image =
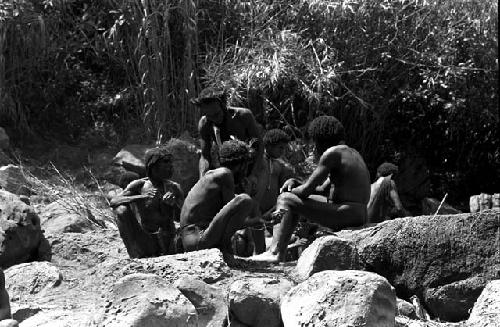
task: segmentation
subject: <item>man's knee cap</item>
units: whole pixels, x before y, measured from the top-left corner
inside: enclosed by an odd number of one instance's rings
[[[280,194],[277,201],[280,203],[285,204],[292,205],[296,202],[295,200],[296,196],[293,193],[289,192],[285,192]]]
[[[240,194],[235,197],[235,200],[238,205],[252,205],[252,201],[253,201],[251,197],[247,194],[243,193],[244,194]]]
[[[128,213],[129,209],[130,208],[126,205],[121,205],[117,207],[114,210],[117,216],[122,216]]]

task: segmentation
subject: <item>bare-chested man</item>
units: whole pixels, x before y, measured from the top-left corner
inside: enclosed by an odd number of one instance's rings
[[[202,116],[199,121],[198,128],[200,136],[201,150],[201,155],[199,163],[200,178],[207,170],[219,167],[218,159],[211,151],[214,142],[219,149],[223,142],[235,138],[248,143],[252,140],[256,143],[256,151],[255,158],[261,158],[263,153],[263,146],[260,134],[253,114],[250,109],[227,106],[226,94],[215,93],[210,89],[204,89],[198,98],[192,100],[192,103],[199,106]],[[252,167],[252,176],[258,176],[257,168]]]
[[[235,195],[235,187],[246,175],[249,156],[249,148],[243,141],[231,140],[223,143],[220,149],[220,161],[221,167],[207,171],[188,193],[181,211],[181,234],[185,252],[210,248],[219,248],[227,259],[231,260],[231,238],[236,231],[262,222],[260,215],[252,216],[257,206],[256,202],[247,194]]]
[[[119,231],[130,257],[136,258],[156,256],[164,254],[173,254],[175,250],[174,244],[175,232],[174,219],[179,219],[180,210],[182,206],[184,197],[180,185],[170,180],[173,173],[173,154],[168,146],[147,150],[145,157],[145,161],[147,177],[133,181],[126,187],[122,193],[111,199],[110,204],[117,216],[117,223]]]
[[[377,168],[376,181],[371,186],[371,193],[369,202],[367,207],[368,209],[368,223],[377,223],[386,220],[409,215],[409,213],[403,206],[398,194],[395,182],[392,178],[398,173],[398,167],[394,164],[385,162]]]
[[[300,215],[305,217],[312,222],[336,230],[346,227],[363,225],[366,221],[367,215],[367,205],[370,195],[370,182],[369,173],[362,157],[357,151],[344,144],[344,129],[341,123],[333,116],[322,116],[313,120],[309,127],[309,134],[315,144],[315,155],[320,157],[317,167],[306,182],[302,183],[295,179],[290,179],[285,182],[282,188],[283,193],[278,198],[276,215],[282,216],[282,221],[269,250],[263,254],[252,257],[254,260],[261,261],[275,262],[284,261],[288,243]],[[318,186],[322,185],[329,176],[333,189],[329,197],[313,194]]]

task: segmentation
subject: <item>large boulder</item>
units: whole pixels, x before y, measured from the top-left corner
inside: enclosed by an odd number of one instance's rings
[[[340,231],[337,236],[354,241],[365,270],[372,271],[386,277],[396,289],[399,297],[406,299],[415,294],[429,307],[432,315],[442,319],[446,318],[450,321],[458,321],[466,319],[474,303],[474,297],[470,293],[471,287],[454,287],[453,298],[467,300],[458,308],[456,302],[444,303],[439,306],[430,307],[425,301],[427,291],[473,277],[481,277],[487,280],[498,278],[500,263],[498,259],[498,230],[500,226],[500,213],[484,212],[479,214],[442,215],[434,216],[407,217],[383,222],[374,226],[362,229]],[[426,299],[434,298],[430,292]]]
[[[0,167],[0,188],[11,193],[18,195],[30,195],[31,192],[29,187],[31,183],[27,180],[20,167],[10,164],[6,166]]]
[[[498,326],[500,323],[500,280],[495,280],[488,283],[479,297],[473,308],[470,316],[467,322],[467,327],[477,327]]]
[[[113,327],[157,327],[166,326],[179,327],[198,326],[197,315],[195,308],[183,294],[178,289],[171,285],[161,278],[153,274],[131,274],[121,279],[113,286],[107,301],[106,307],[103,315],[97,319],[97,324],[101,326]]]
[[[0,267],[5,268],[20,263],[36,260],[50,260],[50,247],[43,234],[40,224],[40,220],[32,207],[24,203],[15,195],[6,191],[0,190]]]
[[[150,145],[134,144],[130,144],[132,145],[127,145],[118,152],[112,160],[112,164],[116,166],[120,166],[125,168],[126,170],[134,172],[142,176],[146,175],[145,165],[144,160],[146,151],[154,147],[155,146]]]
[[[393,327],[395,323],[396,305],[396,298],[394,290],[385,278],[373,273],[353,270],[337,271],[330,270],[317,273],[305,281],[290,290],[284,297],[281,304],[281,314],[286,327],[313,326],[319,327],[323,326],[382,327]]]
[[[227,308],[225,295],[219,289],[204,282],[196,278],[187,276],[177,280],[174,284],[181,292],[194,306],[198,315],[198,322],[199,326],[214,327],[218,327],[223,326],[227,316]]]
[[[68,232],[82,233],[88,231],[95,230],[98,225],[104,226],[104,223],[97,220],[88,208],[69,198],[67,199],[58,199],[42,209],[44,210],[40,213],[41,225],[46,234],[58,234]]]
[[[294,285],[290,281],[283,279],[263,278],[256,277],[252,278],[246,278],[235,281],[230,287],[228,298],[229,298],[229,309],[231,317],[231,324],[238,323],[247,326],[260,327],[258,326],[278,327],[282,326],[280,311],[280,300],[290,289]]]
[[[329,236],[321,237],[317,239],[308,247],[303,252],[298,260],[296,268],[293,277],[299,281],[304,281],[312,275],[323,270],[358,270],[361,266],[355,243],[351,240],[347,240],[331,235]]]
[[[59,268],[48,262],[32,262],[30,263],[24,263],[13,266],[5,270],[6,284],[6,288],[12,301],[15,301],[21,298],[25,298],[31,294],[42,293],[47,290],[59,286],[63,278]]]

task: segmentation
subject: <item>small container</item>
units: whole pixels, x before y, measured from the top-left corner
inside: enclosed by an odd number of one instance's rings
[[[482,193],[481,192],[479,203],[480,211],[488,210],[491,208],[492,204],[492,197],[490,194]]]
[[[479,195],[474,195],[470,197],[470,203],[469,201],[470,211],[472,213],[479,212]]]
[[[500,211],[500,193],[494,193],[492,199],[492,209],[498,211]]]

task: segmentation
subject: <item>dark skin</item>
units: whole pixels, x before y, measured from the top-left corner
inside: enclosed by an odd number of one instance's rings
[[[149,177],[131,182],[123,192],[111,199],[110,205],[115,211],[119,222],[130,219],[136,219],[142,229],[147,233],[166,232],[171,234],[175,234],[175,228],[173,223],[173,219],[179,220],[180,210],[184,200],[180,185],[170,180],[173,172],[172,162],[159,159],[151,168]],[[132,250],[127,245],[126,235],[122,235],[123,238],[131,257],[141,257],[142,255],[138,253],[131,253]],[[137,213],[133,212],[128,204],[134,202],[136,205]],[[148,242],[145,240],[131,240],[131,242]]]
[[[198,128],[200,135],[201,155],[199,165],[200,176],[202,176],[207,170],[217,168],[211,154],[212,144],[215,139],[213,127],[215,125],[220,131],[221,142],[230,140],[232,135],[242,141],[247,142],[253,138],[257,139],[259,146],[257,150],[257,158],[261,158],[263,151],[262,140],[253,114],[249,109],[233,107],[223,107],[219,101],[210,101],[199,105],[202,116],[199,121]],[[255,169],[252,175],[257,176]]]
[[[254,215],[256,204],[247,194],[235,195],[235,181],[237,184],[244,175],[242,172],[246,170],[246,163],[230,168],[222,167],[210,170],[195,184],[187,196],[181,211],[181,229],[194,226],[196,231],[182,234],[185,250],[189,251],[210,248],[219,248],[223,253],[226,260],[231,260],[231,238],[237,230],[263,223],[259,215]],[[203,230],[201,235],[197,230]]]
[[[329,147],[315,141],[318,156],[320,155],[318,166],[304,184],[294,178],[286,181],[281,189],[282,194],[278,198],[276,214],[282,217],[281,225],[273,238],[273,243],[268,251],[252,258],[257,261],[278,262],[285,260],[286,249],[292,233],[298,222],[298,215],[302,215],[312,222],[337,230],[343,228],[353,226],[360,226],[366,222],[366,208],[370,195],[370,182],[368,170],[360,154],[355,150],[343,144]],[[317,187],[324,184],[328,177],[334,186],[330,199],[324,196],[315,194]]]

